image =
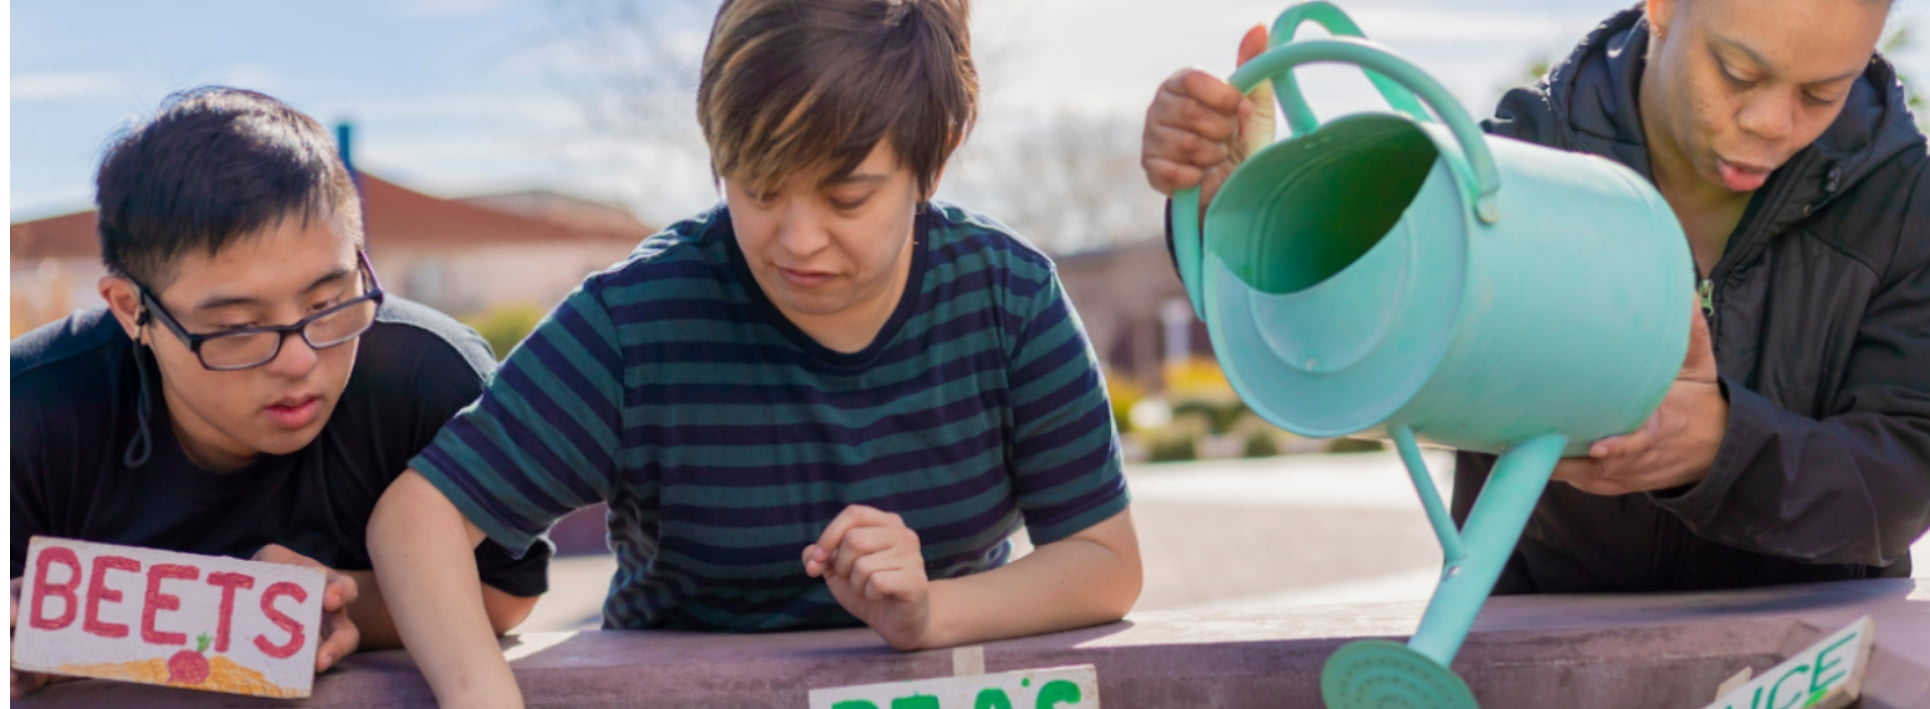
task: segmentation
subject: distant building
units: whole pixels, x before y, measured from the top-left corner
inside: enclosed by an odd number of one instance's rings
[[[547,310],[590,273],[618,262],[653,231],[621,208],[543,191],[524,192],[463,199],[443,199],[423,194],[363,172],[360,177],[370,258],[387,290],[462,318],[505,305],[531,305]],[[76,310],[101,304],[96,282],[103,275],[94,210],[12,224],[10,231],[12,336],[18,335]]]
[[[589,274],[618,262],[654,230],[621,208],[546,191],[531,191],[446,200],[417,192],[365,172],[360,175],[370,256],[387,290],[463,318],[506,305],[527,305],[547,310]],[[1163,243],[1155,239],[1054,257],[1063,283],[1109,373],[1149,390],[1161,390],[1163,363],[1189,357],[1211,357],[1206,329],[1192,315]],[[11,230],[12,336],[101,302],[96,285],[102,274],[95,214],[91,210],[12,224]]]
[[[1162,372],[1164,363],[1196,357],[1212,357],[1205,325],[1195,318],[1162,240],[1152,239],[1054,257],[1062,282],[1110,376],[1126,378],[1146,390],[1163,390]]]

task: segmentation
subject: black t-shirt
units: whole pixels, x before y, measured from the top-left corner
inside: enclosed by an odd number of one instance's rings
[[[12,469],[12,576],[21,577],[30,537],[36,534],[243,558],[274,542],[340,570],[370,570],[365,531],[380,494],[455,413],[475,399],[495,363],[486,343],[471,330],[425,306],[392,297],[380,309],[376,324],[362,336],[353,371],[329,421],[311,444],[289,455],[263,456],[242,469],[217,475],[190,462],[174,438],[151,355],[138,358],[149,368],[151,459],[131,470],[123,458],[136,431],[139,382],[132,342],[104,307],[81,312],[22,336],[11,343]],[[510,594],[527,597],[544,592],[551,548],[545,539],[519,560],[490,540],[475,552],[482,581]]]

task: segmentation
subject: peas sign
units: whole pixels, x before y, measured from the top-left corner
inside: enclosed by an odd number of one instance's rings
[[[809,694],[809,709],[1097,709],[1099,705],[1096,671],[1093,665],[1076,666],[896,682],[812,690]]]
[[[325,578],[321,572],[301,567],[35,536],[30,544],[12,646],[15,669],[270,697],[306,697],[310,694]]]

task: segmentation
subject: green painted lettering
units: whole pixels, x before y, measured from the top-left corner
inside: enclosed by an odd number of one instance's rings
[[[921,695],[915,694],[911,696],[894,699],[891,704],[891,709],[940,709],[938,697],[934,695]]]
[[[1829,660],[1828,656],[1830,652],[1849,642],[1858,638],[1861,633],[1851,633],[1819,651],[1815,659],[1816,666],[1809,689],[1813,693],[1819,689],[1826,690],[1834,685],[1837,680],[1846,676],[1846,672],[1840,671],[1827,677],[1823,676],[1825,671],[1832,667],[1840,665],[1840,661]]]
[[[1801,664],[1792,668],[1776,681],[1772,687],[1768,700],[1771,709],[1789,709],[1796,706],[1804,699],[1806,692],[1800,689],[1792,696],[1791,701],[1780,706],[1776,706],[1776,699],[1785,681],[1799,673],[1809,673],[1810,666],[1806,664]]]
[[[832,705],[832,709],[878,709],[877,705],[869,700],[859,699],[849,699],[837,702]]]
[[[1010,699],[1002,689],[996,688],[982,689],[975,699],[974,709],[1013,709]]]
[[[1053,709],[1061,704],[1076,703],[1082,700],[1082,695],[1079,688],[1075,683],[1065,680],[1053,680],[1043,685],[1040,690],[1035,702],[1035,709]]]

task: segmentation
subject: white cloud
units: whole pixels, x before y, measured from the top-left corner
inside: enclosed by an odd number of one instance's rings
[[[218,83],[230,86],[272,93],[272,88],[276,78],[275,74],[263,65],[252,63],[241,63],[228,68],[218,79]]]
[[[1499,42],[1527,44],[1537,38],[1572,33],[1571,42],[1580,37],[1579,29],[1586,29],[1587,23],[1579,26],[1566,15],[1469,11],[1463,8],[1382,6],[1362,8],[1349,13],[1371,39],[1387,42],[1445,42],[1458,44]]]
[[[399,14],[406,18],[444,18],[473,16],[495,14],[505,6],[503,0],[409,0],[398,7]]]
[[[103,71],[56,71],[19,74],[11,76],[11,101],[20,102],[80,98],[97,98],[121,95],[130,91],[130,83],[124,78],[114,73]]]
[[[1912,34],[1912,45],[1904,51],[1889,58],[1897,64],[1898,69],[1912,80],[1914,89],[1920,93],[1930,93],[1930,9],[1925,9],[1921,3],[1900,3],[1893,6],[1889,23],[1883,36],[1889,37],[1893,31],[1908,27]]]
[[[324,115],[353,117],[360,125],[358,159],[368,169],[434,192],[454,194],[537,185],[602,196],[614,194],[648,219],[674,219],[715,201],[701,141],[687,107],[663,111],[666,122],[651,135],[615,135],[595,128],[586,99],[571,94],[572,89],[608,97],[670,88],[635,79],[634,71],[665,59],[612,48],[611,38],[577,36],[528,46],[510,63],[534,75],[564,79],[550,91],[459,93],[343,103]],[[1061,112],[1136,121],[1159,79],[1188,62],[1220,69],[1231,67],[1233,41],[1247,24],[1269,20],[1280,9],[1272,0],[1202,3],[1191,0],[1152,0],[1124,10],[1107,0],[1057,0],[1051,3],[992,0],[975,9],[975,47],[986,75],[980,126],[973,142],[987,145],[1010,139]],[[1516,14],[1488,11],[1472,14],[1367,0],[1351,11],[1370,35],[1394,45],[1444,82],[1477,118],[1487,112],[1501,82],[1545,36],[1572,42],[1597,18],[1591,8],[1572,9],[1589,17],[1570,18],[1531,6]],[[1385,105],[1356,69],[1320,65],[1302,72],[1303,86],[1322,118]],[[673,63],[694,60],[704,37],[702,24],[666,17],[657,30]],[[665,101],[684,107],[691,97],[680,94]],[[1136,151],[1136,143],[1124,139],[1119,150]],[[633,80],[608,81],[612,72]]]
[[[486,122],[511,121],[557,128],[580,120],[583,111],[568,98],[554,92],[536,91],[523,93],[479,93],[435,94],[382,99],[339,101],[319,107],[320,115],[331,117],[347,116],[361,123],[392,121],[471,120]]]

